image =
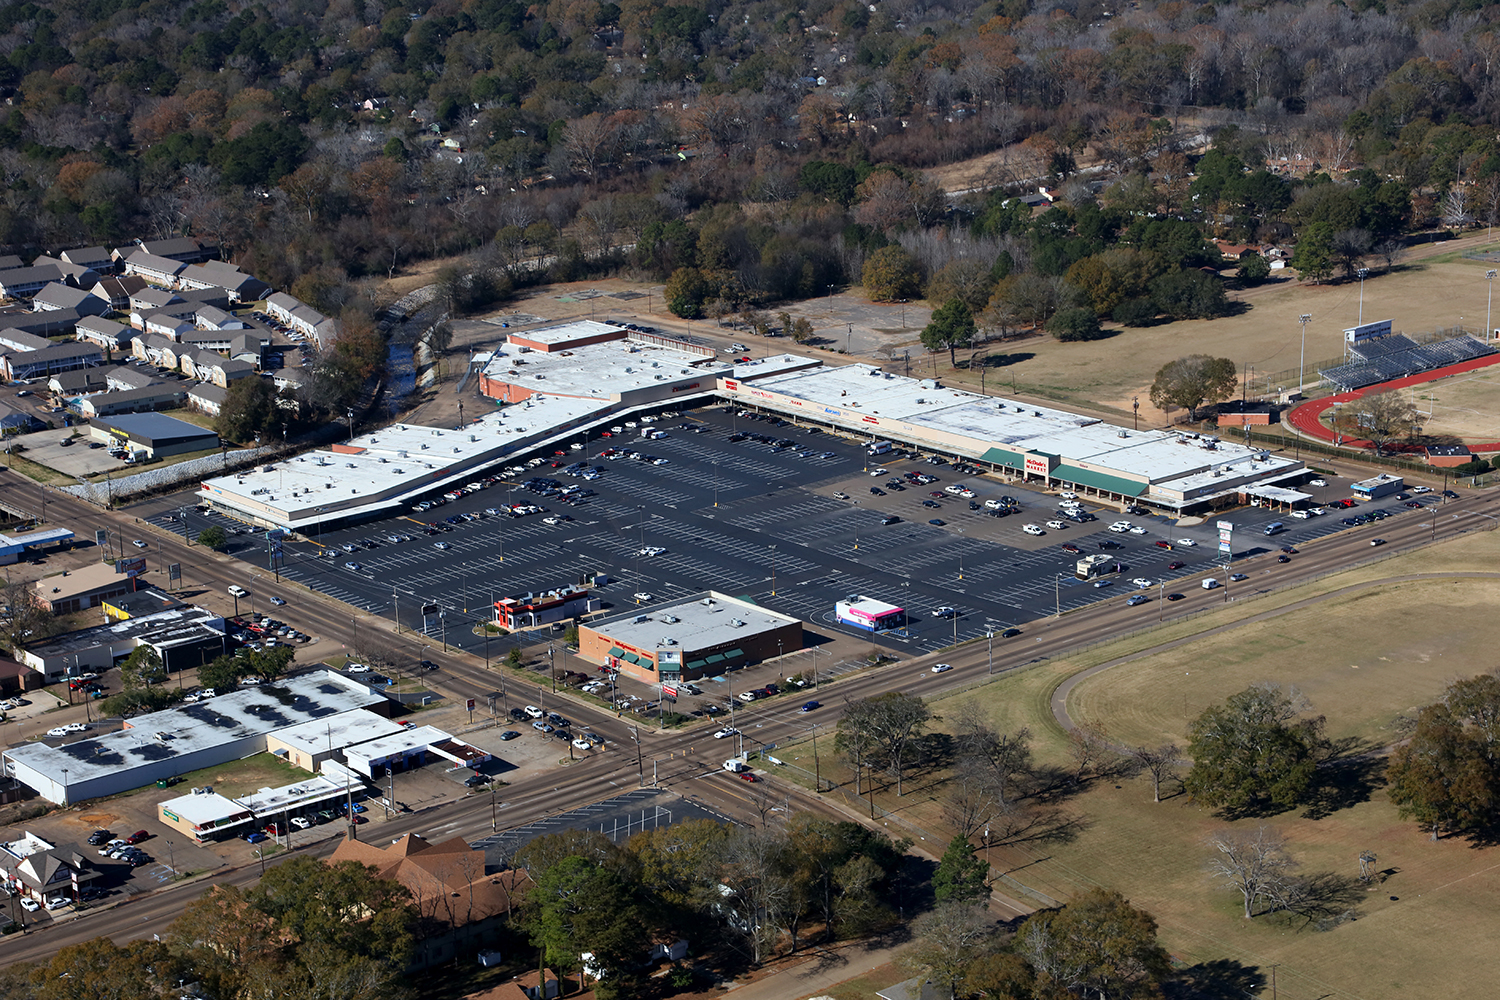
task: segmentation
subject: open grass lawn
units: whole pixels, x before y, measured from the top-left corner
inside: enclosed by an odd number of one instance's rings
[[[1492,367],[1439,381],[1416,386],[1406,392],[1421,415],[1419,419],[1425,436],[1450,435],[1464,442],[1488,443],[1500,440],[1500,386],[1500,373]]]
[[[1185,965],[1217,959],[1239,963],[1266,976],[1277,964],[1277,996],[1296,999],[1402,997],[1417,1000],[1487,994],[1490,943],[1500,929],[1493,898],[1500,872],[1500,851],[1453,839],[1434,843],[1412,823],[1400,820],[1379,785],[1378,760],[1362,775],[1372,784],[1318,820],[1295,811],[1236,825],[1272,824],[1282,830],[1305,871],[1356,876],[1360,851],[1375,851],[1382,880],[1357,894],[1351,918],[1326,931],[1280,917],[1242,918],[1238,894],[1214,888],[1203,872],[1205,835],[1226,823],[1167,786],[1167,801],[1154,804],[1148,777],[1093,780],[1076,792],[1064,786],[1048,804],[1051,814],[1033,838],[990,849],[993,867],[1034,890],[1063,901],[1096,884],[1116,888],[1157,917],[1165,945]],[[1103,722],[1115,739],[1141,743],[1183,739],[1189,717],[1258,679],[1298,685],[1327,719],[1329,735],[1386,744],[1393,719],[1435,699],[1450,680],[1492,668],[1486,623],[1500,607],[1500,577],[1410,581],[1357,589],[1262,619],[1262,614],[1367,581],[1434,572],[1495,573],[1500,537],[1487,531],[1379,562],[1292,590],[1003,676],[992,683],[934,702],[937,732],[949,731],[961,705],[978,702],[1001,729],[1031,728],[1036,763],[1064,771],[1071,767],[1064,735],[1051,716],[1050,699],[1058,684],[1080,670],[1146,650],[1145,654],[1082,681],[1068,700],[1073,718]],[[936,854],[951,833],[944,816],[944,772],[910,776],[904,798],[882,789],[876,803],[897,815],[886,823],[893,836],[927,837],[923,847]],[[818,739],[824,779],[853,780],[832,752],[832,732]],[[812,770],[810,742],[778,748],[777,757]]]

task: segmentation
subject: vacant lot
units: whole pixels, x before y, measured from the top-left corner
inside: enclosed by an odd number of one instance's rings
[[[1236,895],[1213,888],[1203,873],[1205,835],[1226,824],[1170,789],[1167,802],[1154,804],[1146,778],[1095,779],[1076,791],[1063,783],[1046,822],[990,854],[994,867],[1037,891],[1064,900],[1093,885],[1111,885],[1157,916],[1168,948],[1185,964],[1221,959],[1263,971],[1277,964],[1278,995],[1296,1000],[1390,996],[1442,998],[1488,990],[1479,977],[1499,922],[1490,904],[1500,852],[1459,841],[1432,842],[1414,824],[1400,820],[1379,786],[1378,760],[1365,772],[1373,787],[1320,820],[1293,811],[1261,821],[1280,827],[1306,871],[1355,876],[1360,851],[1374,851],[1384,879],[1360,894],[1351,919],[1327,931],[1264,916],[1245,922]],[[1298,685],[1327,719],[1329,734],[1385,743],[1392,719],[1434,699],[1449,680],[1491,668],[1484,631],[1467,624],[1492,614],[1500,600],[1500,579],[1416,580],[1334,594],[1352,584],[1432,572],[1489,572],[1500,554],[1500,537],[1491,532],[1472,535],[1086,653],[1068,662],[1046,662],[934,704],[939,730],[949,730],[962,705],[976,702],[1003,731],[1030,727],[1037,764],[1065,773],[1071,766],[1064,735],[1051,716],[1050,697],[1061,681],[1087,667],[1142,651],[1147,654],[1088,679],[1075,688],[1069,704],[1075,718],[1103,722],[1117,739],[1135,742],[1182,740],[1188,717],[1258,679]],[[877,794],[878,805],[897,813],[890,830],[942,842],[951,834],[943,814],[947,789],[940,771],[909,781],[907,795]],[[1334,595],[1315,605],[1235,627],[1156,653],[1153,647],[1249,619],[1321,594]],[[824,778],[851,779],[834,756],[830,732],[819,743]],[[777,750],[778,757],[812,769],[811,747],[806,743]]]

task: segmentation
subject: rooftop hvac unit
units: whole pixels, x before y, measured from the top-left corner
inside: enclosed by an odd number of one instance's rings
[[[663,637],[660,641],[660,645],[667,646],[674,646],[678,643],[674,638],[668,637]]]
[[[387,464],[387,459],[381,456],[378,460],[379,464]]]
[[[716,602],[711,598],[704,598],[700,603],[704,606],[713,606]]]
[[[746,622],[740,619],[731,619],[731,625],[736,628],[745,626]]]
[[[643,614],[635,616],[632,623],[639,624],[649,621],[649,616]]]
[[[674,624],[679,622],[680,620],[677,616],[669,614],[664,616],[662,620],[665,622]]]
[[[346,467],[352,469],[358,468],[355,463],[350,462],[346,463]]]

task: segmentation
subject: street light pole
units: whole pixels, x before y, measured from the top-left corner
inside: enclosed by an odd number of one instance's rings
[[[988,675],[993,676],[993,642],[994,634],[993,630],[987,630],[986,634],[987,642],[988,668]]]
[[[1487,322],[1486,327],[1485,342],[1489,343],[1492,335],[1491,318],[1491,309],[1493,293],[1493,281],[1497,274],[1497,270],[1491,269],[1486,272],[1486,277],[1488,289],[1487,302]]]
[[[1299,362],[1299,380],[1297,390],[1299,394],[1302,394],[1305,383],[1305,333],[1307,324],[1311,321],[1311,314],[1303,314],[1299,316],[1299,322],[1301,326],[1301,352]]]

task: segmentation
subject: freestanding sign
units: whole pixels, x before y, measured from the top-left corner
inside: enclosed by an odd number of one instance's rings
[[[1222,520],[1216,523],[1219,531],[1219,551],[1224,554],[1230,555],[1232,547],[1232,536],[1233,526],[1232,522]]]

